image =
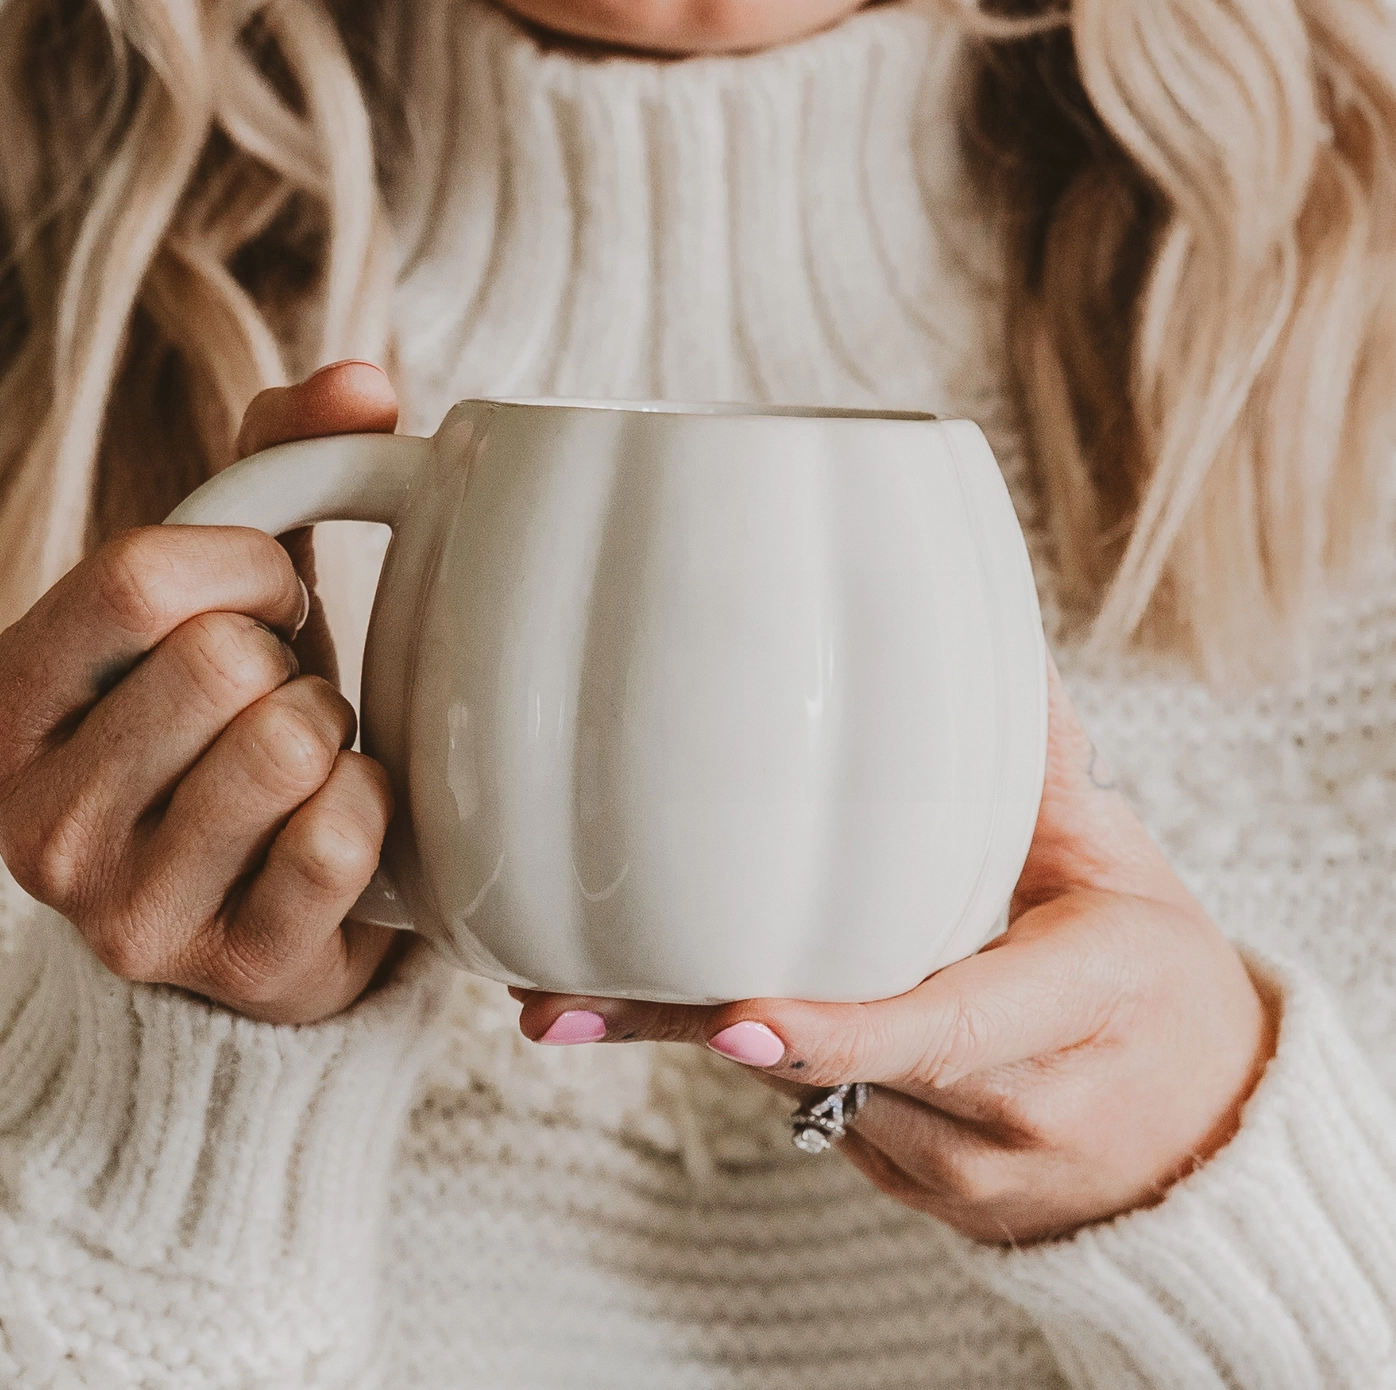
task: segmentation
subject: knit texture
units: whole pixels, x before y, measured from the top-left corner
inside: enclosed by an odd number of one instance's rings
[[[380,1383],[384,1343],[378,1290],[385,1194],[413,1078],[437,1036],[429,1025],[446,998],[445,967],[419,945],[393,983],[340,1018],[314,1030],[261,1026],[168,990],[125,986],[108,974],[65,920],[44,909],[7,965],[0,1029],[0,1385],[351,1385]]]
[[[1244,1128],[1224,1156],[1176,1190],[1160,1210],[1133,1214],[1033,1252],[997,1255],[963,1246],[967,1267],[1036,1315],[1073,1385],[1113,1390],[1143,1387],[1292,1390],[1325,1385],[1396,1383],[1396,1353],[1391,1316],[1396,1277],[1396,1212],[1391,1201],[1390,1137],[1396,1133],[1396,1113],[1324,998],[1293,976],[1253,963],[1253,968],[1286,998],[1285,1028],[1272,1072],[1248,1109]]]
[[[1068,649],[1058,655],[1085,721],[1172,861],[1283,1002],[1280,1046],[1231,1144],[1156,1207],[1029,1251],[983,1250],[877,1193],[842,1159],[796,1154],[782,1122],[788,1105],[722,1058],[674,1046],[539,1049],[521,1038],[505,991],[415,955],[394,984],[336,1021],[298,1031],[251,1024],[170,991],[126,987],[108,977],[65,923],[15,904],[22,944],[0,973],[0,1385],[555,1387],[751,1388],[1378,1386],[1396,1355],[1396,1115],[1396,994],[1396,569],[1321,625],[1314,676],[1224,697],[1159,659],[1086,666]],[[981,421],[1015,491],[1053,627],[1051,556],[1037,523],[994,337],[999,310],[975,260],[995,243],[966,198],[953,143],[956,47],[933,18],[882,6],[807,42],[757,57],[658,64],[546,53],[496,12],[466,0],[422,1],[420,34],[456,80],[408,87],[424,157],[393,194],[403,273],[397,316],[408,428],[429,432],[456,398],[476,394],[655,396],[928,408]],[[378,541],[340,527],[322,537],[335,617],[350,654],[372,588]]]

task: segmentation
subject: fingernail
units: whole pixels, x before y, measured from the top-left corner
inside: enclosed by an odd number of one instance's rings
[[[727,1028],[709,1040],[708,1046],[722,1055],[743,1064],[758,1067],[771,1067],[781,1061],[786,1051],[784,1043],[771,1029],[758,1022],[744,1021]]]
[[[362,359],[344,359],[321,366],[307,378],[307,382],[315,380],[320,376],[341,367],[352,366],[367,366],[381,373],[382,369],[378,364]]]
[[[606,1032],[606,1022],[600,1015],[587,1011],[576,1010],[563,1013],[537,1042],[552,1045],[573,1045],[596,1042],[604,1039]]]
[[[300,633],[308,619],[311,607],[311,597],[304,580],[297,576],[301,594],[301,603],[298,617],[295,623],[293,631],[293,637]]]
[[[262,631],[280,647],[288,670],[288,679],[294,679],[300,675],[299,661],[294,650],[281,633],[257,619],[251,619],[252,626]]]

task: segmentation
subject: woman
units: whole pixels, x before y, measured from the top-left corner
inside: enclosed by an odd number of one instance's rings
[[[632,3],[628,0],[432,0],[377,9],[145,0],[119,8],[28,2],[0,10],[3,548],[13,625],[0,639],[0,847],[17,882],[45,906],[14,906],[0,1000],[0,1380],[11,1385],[1349,1386],[1380,1383],[1396,1359],[1396,1039],[1392,1036],[1396,597],[1383,502],[1396,373],[1396,21],[1376,0],[1076,0],[1068,17],[1049,6]],[[345,917],[372,869],[391,808],[382,771],[351,748],[354,712],[335,688],[323,614],[279,545],[249,532],[145,529],[209,470],[279,439],[435,423],[457,397],[508,393],[920,404],[982,420],[1016,490],[1081,723],[1054,677],[1049,789],[1006,939],[899,1000],[853,1009],[761,1000],[705,1011],[526,995],[519,1021],[503,994]],[[788,1147],[789,1102],[872,1082],[834,1160]],[[341,539],[329,597],[371,585],[369,546]],[[1343,576],[1366,587],[1334,605],[1324,597]],[[290,547],[314,588],[305,538]]]

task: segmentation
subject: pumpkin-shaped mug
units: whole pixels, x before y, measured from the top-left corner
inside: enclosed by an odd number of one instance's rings
[[[361,698],[363,749],[388,769],[398,806],[375,880],[352,916],[419,931],[461,967],[508,983],[562,992],[695,1003],[763,996],[852,1002],[892,996],[977,950],[999,930],[1034,829],[1043,784],[1047,731],[1044,639],[1026,547],[994,456],[975,424],[923,415],[793,408],[553,401],[467,401],[452,409],[435,437],[345,436],[278,446],[219,473],[170,516],[170,523],[248,525],[276,534],[325,519],[386,521],[393,530],[367,637]]]

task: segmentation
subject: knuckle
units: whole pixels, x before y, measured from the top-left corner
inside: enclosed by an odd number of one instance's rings
[[[36,825],[18,835],[10,865],[17,881],[35,898],[59,909],[71,904],[78,895],[88,857],[90,834],[86,818],[78,808],[66,810],[53,823]]]
[[[320,676],[308,675],[296,681],[294,694],[318,720],[322,720],[327,728],[332,728],[336,738],[341,738],[354,727],[355,717],[353,707],[345,696],[333,685]]]
[[[942,1076],[959,1074],[967,1061],[981,1053],[987,1030],[984,1020],[959,997],[949,1007],[948,1012],[931,1031],[917,1069],[919,1076],[934,1083]]]
[[[121,829],[113,826],[113,778],[108,764],[100,757],[88,757],[83,763],[50,774],[60,787],[29,786],[6,809],[0,840],[5,849],[5,858],[20,885],[35,898],[63,911],[80,904],[87,905],[98,895],[110,896],[110,886],[119,876]]]
[[[274,634],[242,614],[206,613],[190,620],[179,629],[178,656],[190,684],[206,702],[219,708],[232,704],[240,709],[283,684],[291,671],[285,648]]]
[[[178,611],[178,578],[168,556],[168,534],[161,536],[159,527],[147,527],[128,532],[108,543],[94,557],[93,581],[98,600],[119,627],[138,634],[147,634],[169,628]]]
[[[302,823],[283,832],[284,850],[296,873],[318,896],[333,899],[362,888],[371,878],[378,865],[380,846],[360,824],[350,818],[328,812],[305,817]]]
[[[365,754],[347,750],[340,755],[344,764],[365,782],[363,804],[374,808],[385,824],[393,813],[395,800],[390,777],[383,765]]]
[[[831,1086],[862,1079],[869,1070],[870,1059],[878,1055],[876,1045],[869,1042],[865,1018],[852,1026],[826,1036],[800,1060],[805,1064],[799,1068],[798,1080],[817,1086]]]
[[[274,1003],[283,995],[285,967],[279,954],[268,951],[257,935],[245,940],[242,932],[225,933],[217,948],[210,954],[201,971],[204,989],[213,997],[232,1006],[256,1007]]]
[[[966,1147],[945,1158],[930,1184],[942,1198],[961,1210],[993,1211],[1010,1204],[1021,1188],[1005,1155],[992,1150]]]
[[[986,1098],[987,1119],[1001,1141],[1020,1151],[1057,1152],[1064,1148],[1075,1131],[1078,1119],[1090,1117],[1093,1098],[1090,1092],[1074,1087],[1056,1087],[1044,1078],[1040,1084],[1029,1086],[1012,1094],[990,1095]]]
[[[308,712],[283,702],[278,704],[265,703],[267,707],[259,710],[251,733],[259,764],[258,775],[264,786],[275,796],[296,795],[304,799],[322,786],[331,772],[339,748],[338,729],[330,729]]]
[[[121,979],[137,983],[157,983],[167,978],[170,955],[152,934],[130,923],[123,923],[97,932],[88,939],[94,953],[109,972]]]

